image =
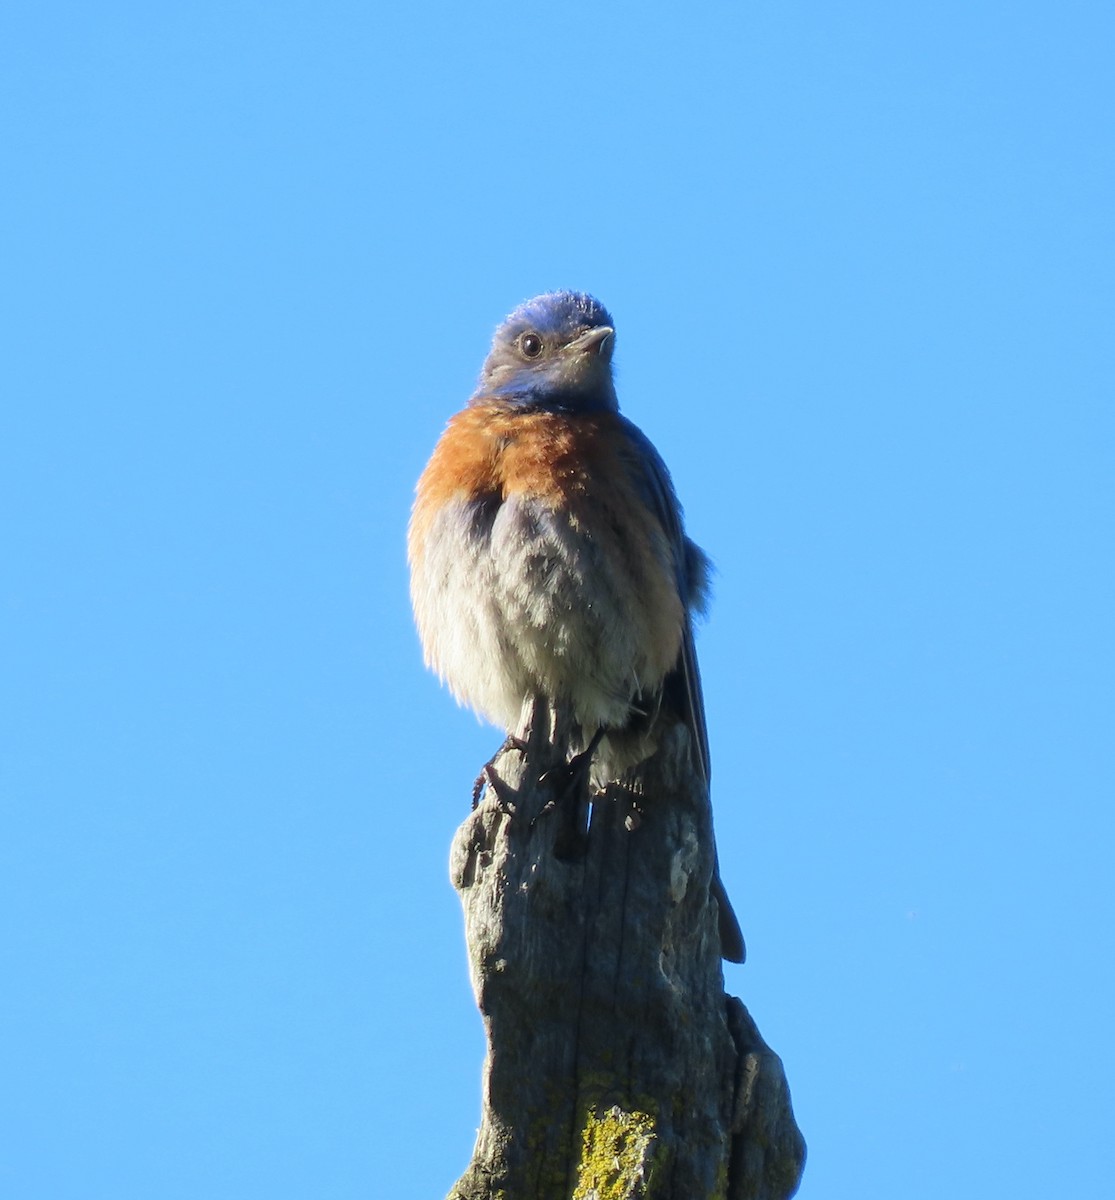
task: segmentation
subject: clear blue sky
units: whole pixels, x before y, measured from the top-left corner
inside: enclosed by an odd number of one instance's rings
[[[699,640],[710,718],[722,869],[746,930],[751,960],[726,976],[784,1059],[810,1152],[805,1200],[1100,1196],[1112,1188],[1113,547],[1113,36],[1109,3],[718,3],[695,4],[15,3],[0,12],[0,491],[3,516],[0,801],[0,1193],[15,1200],[338,1200],[442,1197],[468,1161],[478,1114],[482,1046],[446,858],[477,768],[499,742],[424,674],[407,604],[404,531],[414,482],[446,418],[467,399],[494,324],[522,298],[556,286],[593,290],[617,319],[620,400],[671,464],[693,533],[718,563],[716,603]]]

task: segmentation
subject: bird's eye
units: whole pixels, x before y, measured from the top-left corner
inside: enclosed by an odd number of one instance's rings
[[[534,333],[524,333],[520,339],[520,349],[524,357],[529,358],[535,358],[539,356],[543,349],[543,343],[540,337]]]

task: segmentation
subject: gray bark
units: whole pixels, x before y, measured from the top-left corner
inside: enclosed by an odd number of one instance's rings
[[[472,982],[487,1035],[482,1118],[472,1161],[448,1200],[705,1200],[785,1200],[797,1189],[805,1154],[780,1060],[763,1041],[742,1002],[724,994],[715,905],[708,893],[715,857],[707,792],[690,767],[686,732],[680,726],[667,731],[655,756],[640,767],[638,784],[614,785],[594,805],[587,830],[587,808],[566,804],[541,812],[554,791],[542,777],[552,753],[544,731],[536,731],[526,754],[509,749],[493,765],[504,786],[488,790],[454,839],[450,874],[463,903]]]

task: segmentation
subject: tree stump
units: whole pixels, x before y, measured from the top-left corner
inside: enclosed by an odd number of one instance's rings
[[[535,730],[526,753],[508,749],[495,761],[499,796],[491,787],[454,837],[451,878],[463,904],[472,983],[487,1035],[482,1118],[472,1161],[448,1200],[785,1200],[797,1189],[805,1154],[780,1060],[764,1043],[741,1001],[724,993],[715,903],[708,894],[715,852],[707,790],[690,767],[687,731],[678,725],[667,730],[654,757],[639,767],[637,784],[613,784],[589,811],[566,802],[544,812],[553,795],[543,775],[554,764],[545,729]]]

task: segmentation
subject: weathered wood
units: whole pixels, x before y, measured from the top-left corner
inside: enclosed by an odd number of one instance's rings
[[[614,784],[596,805],[585,837],[585,816],[562,807],[542,812],[553,791],[541,778],[547,766],[548,741],[535,735],[526,756],[510,749],[496,761],[500,797],[490,788],[454,839],[450,871],[464,908],[472,981],[488,1039],[481,1124],[472,1161],[448,1200],[654,1200],[782,1200],[795,1192],[805,1154],[780,1061],[765,1045],[741,1002],[724,994],[715,906],[708,896],[714,851],[708,795],[690,768],[685,730],[679,726],[666,732],[656,756],[640,769],[640,791]]]

